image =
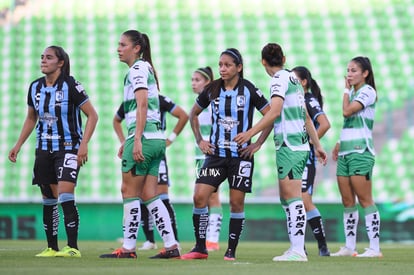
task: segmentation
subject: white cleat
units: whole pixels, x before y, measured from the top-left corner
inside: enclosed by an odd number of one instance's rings
[[[380,251],[376,251],[370,248],[365,248],[365,252],[364,253],[355,255],[357,257],[372,257],[370,258],[376,257],[380,258],[384,256],[383,255]]]
[[[359,253],[358,252],[349,248],[345,247],[341,247],[339,251],[335,253],[331,253],[330,256],[336,257],[345,256],[355,256]]]
[[[273,261],[300,261],[304,262],[308,261],[307,256],[303,253],[298,252],[288,249],[283,255],[279,256],[275,256],[273,259]]]
[[[145,241],[143,244],[138,250],[150,250],[157,249],[157,245],[156,244],[149,241]]]

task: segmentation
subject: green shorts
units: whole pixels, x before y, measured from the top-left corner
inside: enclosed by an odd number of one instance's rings
[[[347,177],[357,175],[361,175],[366,176],[368,180],[372,178],[372,174],[375,161],[375,156],[368,150],[362,153],[351,153],[347,155],[342,156],[338,156],[337,165],[337,169],[336,176],[343,176]]]
[[[126,173],[132,170],[133,175],[152,175],[158,177],[159,171],[160,161],[164,158],[165,154],[166,142],[162,139],[147,139],[143,136],[142,139],[143,154],[146,159],[142,162],[136,162],[133,158],[133,154],[132,154],[134,142],[134,138],[132,137],[125,141],[123,154],[122,157],[122,172]]]
[[[276,152],[276,164],[278,172],[278,179],[284,179],[287,175],[291,179],[296,179],[301,180],[302,178],[305,166],[309,157],[309,151],[292,151],[288,146],[281,146]]]

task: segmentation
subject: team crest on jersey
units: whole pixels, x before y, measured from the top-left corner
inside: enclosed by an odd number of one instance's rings
[[[64,95],[63,91],[56,91],[55,96],[55,100],[56,102],[60,102],[63,101],[64,97]]]
[[[245,105],[245,97],[244,95],[240,95],[236,97],[236,102],[238,107],[244,107]]]

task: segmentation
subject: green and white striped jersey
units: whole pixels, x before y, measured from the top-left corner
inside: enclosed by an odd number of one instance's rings
[[[306,115],[306,111],[304,95],[304,91],[295,74],[287,70],[280,70],[272,77],[270,85],[270,97],[278,96],[284,99],[283,108],[280,116],[274,121],[274,139],[276,150],[278,150],[283,144],[294,151],[309,151],[310,149],[308,141],[308,136],[305,127]]]
[[[199,121],[200,129],[201,134],[203,139],[208,141],[210,142],[211,123],[211,105],[208,106],[208,107],[202,110],[198,117]],[[205,159],[205,156],[196,143],[195,146],[195,159]]]
[[[153,69],[149,63],[141,59],[139,59],[131,66],[124,80],[124,101],[123,101],[125,113],[125,120],[129,137],[135,135],[136,121],[136,112],[137,106],[135,98],[135,90],[142,88],[148,90],[148,107],[146,124],[145,126],[143,135],[148,139],[165,139],[165,137],[160,130],[160,117],[158,89]]]
[[[349,117],[344,118],[344,122],[340,137],[340,147],[338,155],[342,156],[354,152],[361,153],[368,149],[375,156],[375,152],[373,144],[372,132],[374,123],[376,99],[376,91],[370,85],[366,84],[356,91],[352,88],[349,94],[349,98],[350,102],[357,101],[363,105],[363,109]]]

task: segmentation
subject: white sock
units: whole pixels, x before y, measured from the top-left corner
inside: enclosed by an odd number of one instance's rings
[[[359,213],[357,207],[354,207],[350,208],[345,208],[344,211],[343,218],[345,237],[345,246],[350,249],[352,250],[356,250],[356,246],[357,230],[359,218]]]
[[[124,222],[123,229],[124,227],[123,238],[123,248],[130,250],[134,250],[136,247],[136,241],[138,236],[138,232],[141,218],[140,199],[136,198],[124,200],[123,207]]]
[[[282,204],[282,207],[284,211],[286,216],[287,230],[289,241],[291,243],[292,243],[291,238],[291,232],[290,227],[291,217],[289,208],[287,204]]]
[[[207,235],[206,240],[211,242],[218,243],[219,241],[219,237],[221,229],[222,217],[222,215],[218,213],[213,213],[209,215],[209,223],[207,231]]]
[[[380,215],[375,205],[365,208],[365,222],[367,233],[369,240],[369,248],[377,252],[380,252],[380,247],[379,243],[380,237]]]
[[[303,202],[302,200],[296,200],[289,203],[288,207],[290,214],[290,222],[288,222],[288,229],[290,232],[291,249],[298,252],[304,253],[305,237],[306,226],[307,222],[306,217],[306,213]]]
[[[148,209],[149,213],[153,219],[154,225],[164,242],[164,247],[168,248],[178,244],[175,238],[171,223],[171,219],[169,215],[168,211],[161,199],[158,198],[146,205]]]

